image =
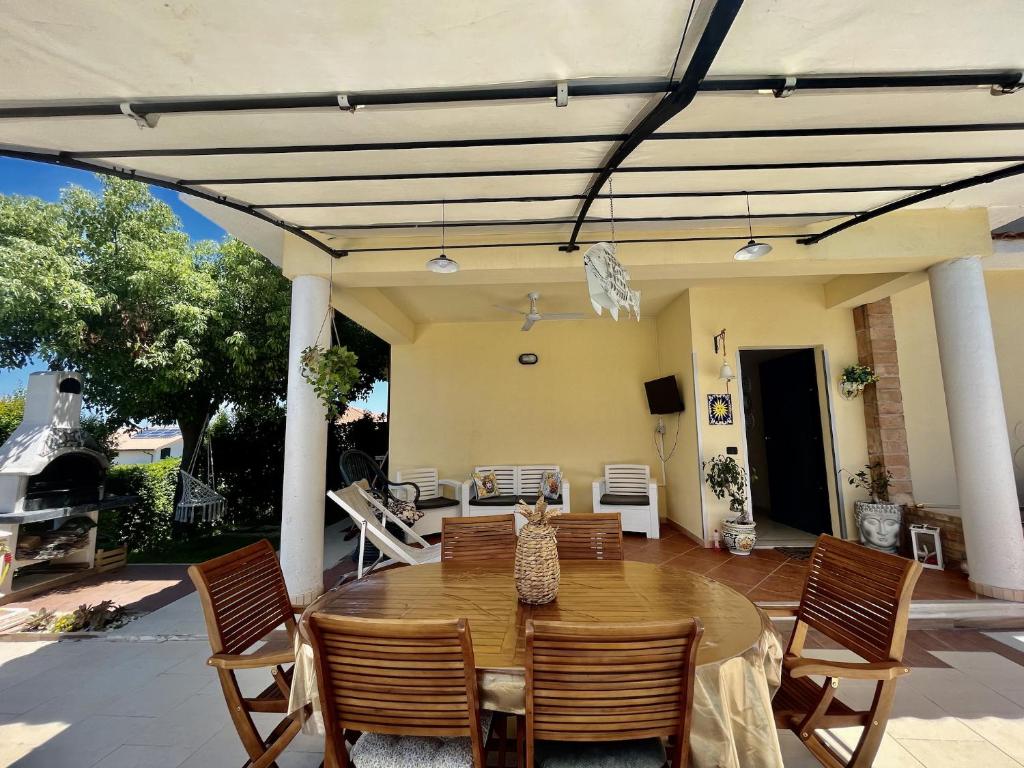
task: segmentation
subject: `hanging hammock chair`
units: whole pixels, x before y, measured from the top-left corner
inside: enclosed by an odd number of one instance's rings
[[[223,518],[227,500],[212,487],[215,482],[212,448],[212,444],[207,444],[207,478],[210,484],[205,483],[195,476],[195,467],[199,452],[209,421],[208,416],[202,428],[187,470],[183,468],[179,470],[182,483],[182,493],[175,511],[175,521],[184,523],[203,522],[214,522]]]

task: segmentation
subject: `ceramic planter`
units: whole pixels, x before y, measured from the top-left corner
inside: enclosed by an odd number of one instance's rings
[[[855,506],[855,518],[859,533],[860,543],[868,547],[890,553],[898,553],[902,520],[902,505],[888,503],[856,501]]]
[[[722,522],[722,538],[725,545],[730,552],[737,555],[749,555],[754,548],[756,541],[755,523],[740,523],[736,518]]]

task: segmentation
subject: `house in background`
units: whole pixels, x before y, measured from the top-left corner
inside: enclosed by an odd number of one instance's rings
[[[152,426],[132,432],[120,430],[115,437],[115,447],[117,454],[113,460],[113,464],[138,464],[149,463],[168,458],[181,458],[183,450],[183,440],[180,430],[177,426]]]

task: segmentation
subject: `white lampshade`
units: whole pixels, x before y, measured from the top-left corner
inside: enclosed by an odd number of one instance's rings
[[[773,249],[770,244],[759,242],[750,239],[747,244],[735,252],[734,259],[741,261],[756,260],[769,253]]]
[[[440,255],[426,262],[427,269],[436,273],[448,274],[457,272],[460,269],[458,263],[448,257],[443,252]]]
[[[736,378],[731,368],[727,362],[723,360],[720,370],[719,377],[721,380],[730,381],[734,380]]]

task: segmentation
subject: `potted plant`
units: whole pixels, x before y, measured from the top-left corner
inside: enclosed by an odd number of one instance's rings
[[[327,408],[327,420],[332,421],[339,416],[344,408],[348,394],[359,375],[356,355],[343,346],[332,346],[326,349],[318,345],[313,345],[303,349],[300,358],[302,375],[313,388],[317,395]]]
[[[729,551],[738,555],[749,555],[756,542],[755,524],[747,507],[747,475],[732,456],[718,455],[702,464],[705,474],[705,480],[717,499],[729,498],[729,509],[736,516],[722,522],[722,538]]]
[[[878,377],[870,366],[856,364],[848,366],[843,370],[840,379],[840,393],[846,399],[853,399],[860,395],[867,385],[878,382]]]
[[[870,501],[859,500],[855,502],[855,516],[860,538],[860,543],[872,548],[896,554],[899,547],[899,536],[902,524],[902,509],[900,505],[889,502],[888,491],[894,476],[880,463],[867,465],[857,473],[848,473],[848,484],[869,493]]]

